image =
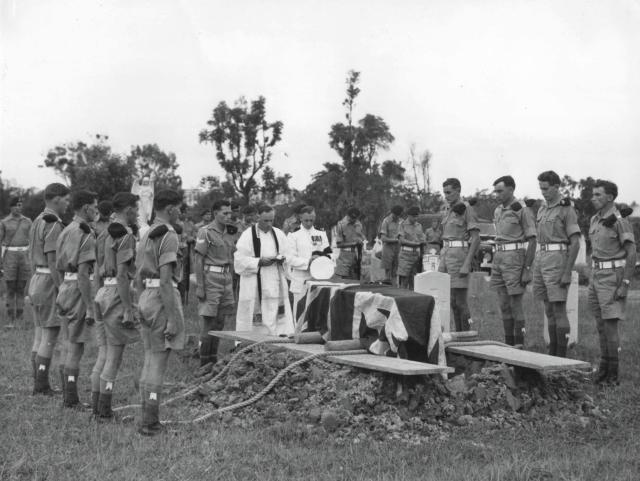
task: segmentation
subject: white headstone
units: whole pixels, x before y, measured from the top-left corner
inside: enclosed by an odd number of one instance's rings
[[[437,272],[425,272],[417,274],[414,278],[414,292],[433,296],[436,301],[436,307],[442,326],[443,332],[450,332],[450,275],[445,273]]]
[[[422,259],[423,265],[423,272],[437,272],[439,267],[439,255],[435,254],[425,254]]]
[[[579,288],[578,279],[579,277],[577,272],[573,270],[569,288],[566,306],[568,321],[569,319],[570,331],[568,345],[570,346],[578,343],[578,294]],[[545,312],[544,317],[543,335],[546,344],[549,345],[550,341],[548,331],[548,319]]]

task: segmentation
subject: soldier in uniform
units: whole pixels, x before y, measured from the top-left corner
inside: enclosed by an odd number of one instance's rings
[[[142,420],[139,431],[142,435],[151,436],[162,432],[162,426],[159,421],[159,407],[163,381],[171,351],[184,349],[185,339],[185,324],[180,296],[177,287],[182,271],[182,260],[179,250],[179,238],[172,225],[177,220],[182,202],[182,198],[177,192],[170,190],[159,190],[154,199],[155,221],[143,235],[137,247],[136,260],[136,286],[140,292],[138,306],[140,316],[141,330],[145,356],[140,382],[142,405]]]
[[[113,213],[113,206],[111,201],[107,200],[99,201],[97,208],[98,212],[98,219],[91,223],[91,224],[97,238],[106,230],[111,221],[111,216]]]
[[[200,228],[205,227],[211,222],[212,218],[211,211],[208,209],[206,209],[201,212],[201,221],[196,224],[195,225],[195,229],[196,235]]]
[[[196,296],[198,300],[198,313],[202,319],[202,326],[200,338],[200,360],[201,366],[211,363],[216,364],[219,338],[208,334],[212,330],[223,330],[225,323],[225,317],[233,312],[235,302],[233,287],[233,254],[235,250],[236,236],[229,233],[228,227],[231,220],[230,202],[221,199],[212,205],[213,222],[199,230],[195,249],[196,254],[195,271],[197,286]]]
[[[505,342],[509,345],[524,345],[525,325],[525,319],[522,301],[526,285],[531,282],[532,277],[531,268],[535,255],[536,245],[536,229],[534,220],[530,209],[514,198],[515,182],[512,176],[504,176],[497,179],[493,184],[496,197],[500,203],[494,211],[494,222],[496,230],[495,247],[491,273],[491,287],[496,290],[498,294],[505,335]]]
[[[534,263],[533,288],[534,298],[543,301],[548,322],[549,340],[549,354],[566,357],[568,339],[570,328],[566,310],[566,302],[571,281],[571,273],[578,255],[580,231],[576,212],[569,199],[563,199],[560,193],[560,177],[553,171],[545,171],[538,176],[539,185],[544,201],[537,212],[537,250]]]
[[[386,279],[390,281],[395,287],[397,280],[398,262],[399,248],[400,246],[398,241],[399,227],[403,210],[402,206],[396,205],[391,208],[391,213],[382,220],[379,233],[383,245],[382,254],[382,265],[385,271]]]
[[[2,251],[0,258],[0,280],[4,278],[7,288],[7,309],[9,320],[15,322],[22,318],[26,283],[30,276],[30,270],[28,258],[29,231],[32,224],[30,219],[22,215],[22,200],[14,196],[10,201],[10,214],[0,221],[0,244]]]
[[[593,186],[592,204],[598,211],[591,219],[589,233],[592,249],[592,269],[588,295],[588,301],[596,322],[599,339],[601,358],[596,383],[618,384],[619,345],[618,320],[625,320],[625,306],[630,280],[634,273],[636,258],[635,240],[632,228],[628,220],[619,212],[614,203],[619,191],[615,183],[604,180],[597,180]]]
[[[301,210],[306,206],[303,204],[298,204],[294,209],[293,214],[284,221],[282,229],[285,235],[288,235],[289,233],[297,231],[300,227],[301,224],[300,215]]]
[[[115,380],[123,355],[125,346],[139,341],[139,333],[136,327],[134,311],[134,292],[130,284],[135,274],[135,239],[130,224],[135,223],[138,213],[138,196],[128,192],[119,192],[113,198],[115,217],[106,230],[108,234],[104,240],[102,260],[97,270],[101,273],[102,285],[96,296],[97,317],[100,318],[106,342],[106,353],[104,362],[94,365],[94,375],[97,370],[98,390],[92,385],[92,403],[97,420],[108,420],[114,417],[111,407]]]
[[[339,221],[336,227],[336,247],[340,249],[339,255],[336,264],[336,269],[335,274],[340,277],[347,279],[360,279],[360,267],[362,248],[365,238],[363,231],[363,226],[359,220],[360,212],[355,206],[348,209],[347,214],[343,219]]]
[[[53,391],[50,386],[49,379],[49,370],[54,349],[60,330],[61,324],[60,319],[56,312],[56,299],[58,288],[62,282],[62,278],[56,269],[56,242],[64,226],[60,218],[65,212],[69,203],[69,188],[59,183],[48,184],[44,191],[45,209],[33,222],[29,235],[29,250],[31,267],[33,274],[29,284],[28,293],[33,310],[35,327],[34,340],[31,356],[34,373],[34,386],[33,393],[51,395]],[[61,359],[60,366],[61,381],[64,379],[64,359]]]
[[[443,244],[440,254],[439,271],[450,274],[451,284],[451,294],[450,301],[454,319],[456,331],[466,331],[470,329],[469,320],[470,316],[467,299],[469,276],[473,260],[480,243],[479,230],[476,215],[471,205],[460,198],[461,184],[457,178],[449,178],[443,182],[443,193],[448,206],[443,218],[439,227],[439,234]]]
[[[65,227],[58,238],[56,245],[56,268],[63,279],[56,300],[57,309],[65,329],[67,345],[67,353],[64,365],[63,405],[68,408],[80,405],[77,386],[78,382],[80,361],[84,352],[85,343],[89,342],[93,334],[92,327],[95,321],[95,308],[93,286],[93,272],[96,259],[96,244],[95,234],[88,223],[97,216],[97,194],[89,191],[81,190],[73,193],[71,203],[75,214],[71,223]]]
[[[426,237],[421,224],[416,220],[421,210],[416,206],[411,206],[407,211],[407,218],[401,222],[398,231],[398,235],[400,247],[398,262],[398,271],[400,287],[407,289],[413,290],[414,280],[414,276],[419,270],[422,259],[422,251],[426,241]]]
[[[307,206],[301,210],[301,228],[297,231],[289,234],[288,238],[290,242],[291,252],[291,256],[287,261],[288,267],[291,268],[291,278],[290,291],[293,295],[293,311],[294,319],[297,319],[298,311],[298,303],[305,293],[305,282],[312,277],[309,270],[312,261],[321,256],[328,256],[331,252],[326,234],[323,230],[319,230],[314,227],[316,215],[313,207]]]

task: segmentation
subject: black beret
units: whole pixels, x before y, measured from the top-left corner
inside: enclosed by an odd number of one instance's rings
[[[515,201],[515,202],[511,204],[511,209],[516,212],[520,211],[522,209],[522,205],[517,201]]]

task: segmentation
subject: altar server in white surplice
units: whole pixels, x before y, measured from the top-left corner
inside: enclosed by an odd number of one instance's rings
[[[254,314],[261,313],[262,322],[272,336],[293,335],[294,327],[292,312],[288,299],[288,289],[284,269],[284,263],[291,255],[290,245],[284,233],[273,226],[275,212],[271,206],[263,205],[258,208],[258,222],[245,230],[237,241],[234,263],[235,272],[240,275],[240,285],[236,321],[236,331],[252,331]]]

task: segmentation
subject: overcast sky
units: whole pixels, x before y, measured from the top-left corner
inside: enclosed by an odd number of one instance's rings
[[[25,186],[41,186],[57,179],[48,169],[37,168],[49,147],[66,141],[89,141],[92,133],[108,134],[113,150],[125,152],[134,144],[154,143],[177,154],[185,187],[195,187],[202,175],[221,175],[212,146],[199,144],[198,135],[218,101],[266,96],[268,119],[284,121],[284,137],[272,164],[277,171],[291,173],[293,187],[303,188],[326,161],[340,161],[327,144],[330,124],[343,120],[342,102],[348,69],[361,71],[361,94],[356,104],[357,119],[369,113],[384,117],[397,141],[380,159],[406,160],[411,142],[433,153],[433,181],[438,187],[446,177],[460,177],[465,195],[490,186],[496,177],[509,173],[517,179],[519,196],[538,196],[536,174],[549,168],[576,178],[589,176],[610,178],[620,185],[622,200],[640,200],[640,174],[640,2],[631,0],[593,1],[490,1],[421,0],[385,1],[210,1],[176,0],[68,1],[1,0],[0,167],[3,176]]]

